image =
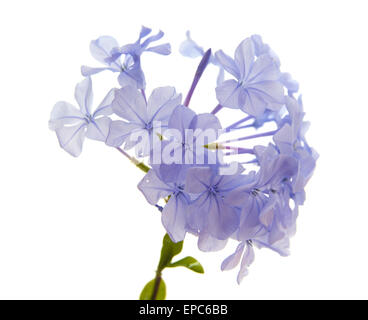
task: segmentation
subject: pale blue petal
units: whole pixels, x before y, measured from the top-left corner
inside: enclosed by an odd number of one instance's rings
[[[102,36],[97,39],[90,42],[90,50],[93,57],[100,62],[106,65],[109,65],[106,60],[107,59],[111,56],[111,53],[112,49],[119,47],[118,43],[117,42],[113,37],[109,36]]]
[[[247,242],[246,250],[243,256],[239,273],[238,272],[237,281],[239,285],[243,279],[248,273],[248,269],[249,267],[254,261],[255,256],[253,246],[248,243]]]
[[[148,202],[153,205],[157,204],[159,200],[168,196],[173,192],[173,188],[169,186],[165,183],[160,180],[156,174],[154,170],[150,170],[138,184],[138,188],[143,194]]]
[[[101,68],[94,68],[86,66],[82,66],[81,69],[81,74],[86,77],[96,74],[103,71],[108,70],[114,72],[120,72],[120,68],[105,67]]]
[[[163,44],[151,47],[145,50],[145,51],[150,52],[152,52],[163,55],[167,55],[171,54],[171,45],[168,43],[164,43],[166,44]]]
[[[145,81],[145,77],[143,72],[140,66],[140,63],[136,62],[128,69],[123,70],[123,71],[119,74],[118,81],[121,87],[127,86],[131,86],[136,88],[139,89],[144,89],[146,85]]]
[[[147,48],[149,44],[155,41],[157,41],[161,39],[164,35],[164,31],[163,33],[161,30],[155,35],[151,36],[147,38],[146,39],[141,45],[142,48],[145,49]]]
[[[102,117],[97,119],[96,119],[89,123],[87,128],[86,137],[90,139],[101,141],[105,142],[106,139],[108,134],[111,121],[111,119],[107,117]]]
[[[199,129],[201,130],[203,135],[205,130],[210,129],[214,130],[216,134],[216,139],[217,139],[219,131],[222,128],[219,120],[214,114],[208,113],[203,113],[194,117],[194,118],[191,123],[190,122],[189,128],[194,130]],[[197,135],[198,139],[201,135]]]
[[[243,108],[245,112],[249,113],[250,115],[257,116],[262,115],[265,109],[269,109],[273,111],[279,111],[284,104],[284,91],[283,87],[281,83],[277,81],[265,81],[249,85],[246,89],[248,98]]]
[[[224,82],[224,69],[221,67],[219,67],[219,71],[216,82],[217,86],[218,86]]]
[[[187,39],[181,43],[179,50],[180,53],[184,56],[192,58],[201,57],[203,56],[204,52],[203,48],[199,46],[196,42],[191,39],[189,30],[186,34],[187,38]]]
[[[256,196],[250,194],[248,197],[244,197],[245,203],[244,201],[240,219],[240,226],[238,232],[237,239],[241,241],[245,241],[254,237],[259,234],[263,227],[260,223],[259,218],[260,212],[264,206],[268,199],[261,193]]]
[[[75,98],[78,103],[79,106],[82,113],[88,115],[91,113],[90,109],[92,105],[93,97],[92,86],[92,82],[90,77],[88,77],[76,85],[75,92]]]
[[[209,201],[208,222],[208,231],[211,235],[217,239],[222,240],[226,239],[235,232],[239,225],[239,217],[235,209],[225,204],[220,197],[211,197]]]
[[[206,191],[212,180],[213,172],[214,171],[210,168],[204,167],[198,167],[194,168],[190,168],[187,173],[185,186],[185,190],[187,193],[191,193],[198,194],[203,192]]]
[[[170,117],[174,110],[181,102],[181,95],[177,94],[174,87],[161,87],[153,90],[148,100],[147,106],[148,116],[149,121],[160,121],[163,125],[167,125]]]
[[[78,157],[81,153],[86,130],[87,122],[82,122],[72,126],[66,126],[56,129],[55,131],[61,147],[70,154],[75,157]]]
[[[255,57],[254,51],[254,47],[253,43],[249,37],[241,42],[235,51],[235,63],[239,71],[239,75],[238,79],[244,80],[242,79],[244,79],[248,76],[251,71]]]
[[[289,94],[293,94],[297,92],[299,89],[299,83],[295,80],[292,77],[289,73],[282,73],[280,79],[281,83],[287,88]]]
[[[222,106],[225,107],[234,109],[243,108],[246,101],[246,94],[243,88],[239,85],[237,81],[233,80],[226,80],[220,85],[216,88],[216,95],[217,99]]]
[[[275,81],[279,80],[281,75],[280,71],[278,67],[270,56],[266,55],[264,55],[260,57],[253,63],[252,69],[247,78],[247,82],[252,83],[257,83],[263,81]]]
[[[185,129],[188,129],[190,124],[195,116],[196,116],[195,112],[190,109],[187,107],[179,105],[174,110],[169,120],[168,127],[171,129],[175,129],[179,130],[183,138],[185,133]]]
[[[201,251],[206,252],[213,252],[222,250],[226,245],[227,244],[227,240],[219,240],[211,236],[209,233],[205,232],[200,232],[198,239],[198,247]]]
[[[49,127],[52,131],[62,127],[66,125],[71,125],[79,123],[84,120],[84,114],[74,106],[66,102],[62,101],[55,104],[51,113],[49,123]]]
[[[233,75],[236,79],[240,79],[240,72],[237,65],[236,65],[234,61],[231,57],[227,55],[221,50],[220,50],[215,53],[215,57],[220,65],[228,72]]]
[[[251,39],[253,42],[255,50],[255,54],[257,57],[262,55],[267,54],[270,52],[270,47],[266,44],[263,41],[260,35],[259,35],[256,34],[251,36]]]
[[[245,246],[244,242],[241,242],[237,247],[235,252],[224,260],[221,265],[221,270],[224,271],[230,270],[236,267],[239,263],[244,250],[244,246]]]
[[[110,125],[107,137],[106,142],[107,145],[116,147],[120,146],[125,142],[127,141],[131,134],[132,133],[138,131],[136,130],[141,130],[142,127],[138,124],[134,123],[128,123],[123,121],[117,120],[116,121],[112,121]]]
[[[144,125],[148,122],[147,109],[146,103],[143,96],[141,92],[135,88],[130,86],[127,86],[115,91],[115,97],[112,104],[112,108],[114,112],[120,117],[130,122],[139,124]]]
[[[186,232],[186,221],[187,221],[186,217],[188,208],[188,204],[185,197],[179,194],[178,196],[172,195],[168,202],[165,206],[162,212],[162,223],[173,242],[178,242],[184,240]]]
[[[151,33],[152,29],[148,28],[149,27],[142,26],[141,29],[139,36],[139,38],[137,42],[139,42],[139,41],[150,33]]]
[[[112,114],[113,112],[112,107],[112,103],[115,97],[115,90],[117,89],[111,89],[100,104],[93,114],[93,117],[97,117],[102,115],[107,116]]]

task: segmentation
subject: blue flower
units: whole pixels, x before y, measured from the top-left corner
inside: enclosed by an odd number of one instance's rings
[[[91,53],[94,58],[106,66],[101,68],[93,68],[85,66],[82,66],[81,71],[83,76],[89,76],[105,70],[108,70],[119,73],[118,81],[122,87],[128,85],[141,89],[145,89],[145,77],[141,67],[140,55],[144,52],[153,52],[164,55],[167,55],[171,53],[171,49],[169,43],[158,45],[159,46],[148,47],[151,43],[160,39],[165,35],[162,31],[155,35],[147,38],[141,43],[142,39],[151,33],[151,29],[144,27],[142,27],[138,40],[134,43],[120,47],[115,39],[110,36],[102,36],[95,40],[91,41],[90,46]]]
[[[92,101],[93,96],[92,91],[92,82],[90,77],[88,77],[76,85],[75,92],[75,98],[79,105],[79,109],[68,103],[63,101],[56,103],[51,113],[49,124],[49,128],[55,131],[61,147],[70,154],[76,157],[80,155],[85,137],[95,140],[101,141],[105,141],[107,136],[111,120],[107,116],[112,114],[111,104],[114,97],[114,89],[110,90],[109,92],[94,112],[91,111]]]
[[[237,79],[226,80],[216,88],[217,99],[222,106],[235,109],[240,109],[250,115],[258,117],[262,115],[266,109],[276,111],[280,109],[284,103],[284,92],[283,85],[280,81],[281,75],[278,64],[275,60],[269,53],[261,54],[256,58],[256,47],[255,43],[250,37],[240,43],[235,52],[235,58],[233,59],[220,50],[215,55],[220,64],[231,74]]]
[[[226,199],[230,192],[240,186],[242,180],[241,175],[242,169],[239,165],[239,171],[233,175],[219,175],[212,168],[204,167],[190,168],[186,176],[185,191],[189,193],[197,195],[196,199],[191,203],[189,210],[189,225],[194,230],[198,230],[199,233],[205,232],[214,238],[220,240],[227,240],[235,231],[239,225],[239,219],[238,210]]]
[[[163,87],[155,89],[146,103],[144,97],[140,91],[130,86],[126,86],[116,91],[115,98],[112,104],[112,108],[115,113],[125,121],[120,120],[112,121],[106,142],[109,146],[121,146],[124,142],[124,149],[127,150],[141,143],[143,144],[139,156],[146,156],[150,154],[153,138],[154,135],[161,134],[162,128],[166,128],[170,117],[174,110],[181,102],[181,95],[178,95],[173,87]],[[139,141],[133,137],[141,137],[144,141]]]
[[[217,160],[217,153],[209,150],[204,146],[218,138],[219,132],[221,125],[218,119],[215,115],[209,113],[197,114],[187,107],[180,105],[174,109],[168,122],[168,130],[162,134],[168,136],[171,130],[181,134],[170,136],[170,141],[165,144],[169,144],[173,154],[178,155],[176,159],[175,155],[172,162],[176,163],[195,164],[199,165],[208,164],[215,164]],[[163,154],[163,162],[167,164],[168,155]]]
[[[237,279],[239,285],[243,279],[248,273],[248,267],[253,263],[255,256],[253,246],[251,241],[246,241],[244,242],[240,242],[236,249],[236,251],[222,262],[221,268],[223,271],[232,269],[236,267],[241,260],[241,264]]]
[[[312,148],[310,148],[305,138],[305,134],[309,127],[309,123],[304,121],[303,120],[305,114],[303,110],[301,95],[298,100],[292,97],[286,97],[286,106],[288,110],[288,114],[285,125],[274,135],[273,139],[281,154],[292,156],[298,161],[298,167],[296,175],[293,179],[292,186],[293,191],[295,194],[300,193],[301,198],[297,199],[304,199],[304,188],[313,173],[318,155]],[[300,204],[302,204],[303,200],[299,200]]]
[[[153,205],[156,205],[160,199],[170,196],[168,201],[162,211],[162,222],[167,232],[175,243],[184,240],[184,238],[188,229],[187,224],[188,207],[190,202],[190,195],[184,191],[184,182],[183,178],[185,177],[182,173],[180,165],[174,165],[176,170],[176,181],[165,181],[165,178],[152,169],[148,172],[138,185],[138,189],[143,193],[149,203]]]

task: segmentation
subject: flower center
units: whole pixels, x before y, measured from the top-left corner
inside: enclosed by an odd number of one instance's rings
[[[217,186],[209,186],[208,188],[208,192],[213,195],[216,195],[218,192]]]
[[[153,128],[152,122],[147,123],[145,125],[145,129],[149,131],[151,131]]]

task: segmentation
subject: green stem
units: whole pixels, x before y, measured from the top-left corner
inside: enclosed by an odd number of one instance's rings
[[[119,147],[116,147],[116,149],[126,157],[137,167],[146,173],[151,169],[150,167],[146,165],[142,162],[141,162],[135,158],[129,155],[129,154]]]
[[[152,295],[151,300],[156,300],[158,292],[162,277],[161,271],[157,270],[156,273],[155,281],[154,286],[153,292]]]

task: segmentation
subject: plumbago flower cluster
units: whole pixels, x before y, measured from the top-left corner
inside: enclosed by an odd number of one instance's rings
[[[221,270],[230,270],[240,265],[237,278],[239,284],[254,260],[254,247],[271,249],[283,256],[289,255],[289,238],[295,234],[299,208],[305,201],[304,189],[313,172],[318,155],[308,144],[305,137],[309,124],[304,121],[302,98],[297,94],[299,87],[289,74],[280,71],[280,60],[267,44],[257,34],[245,39],[237,46],[233,58],[220,50],[214,54],[209,50],[205,51],[191,39],[189,31],[179,50],[184,56],[201,59],[189,91],[184,100],[174,87],[155,88],[147,99],[145,94],[146,80],[142,70],[141,57],[148,52],[164,55],[171,54],[170,44],[151,45],[163,37],[163,31],[150,37],[151,29],[142,27],[137,41],[120,47],[114,38],[105,35],[91,42],[90,49],[93,57],[105,66],[95,68],[83,66],[81,70],[85,79],[76,86],[75,96],[79,109],[66,102],[59,102],[54,106],[49,123],[50,128],[55,131],[61,147],[73,156],[80,156],[85,137],[100,141],[118,150],[146,173],[138,186],[148,203],[160,210],[163,225],[169,236],[164,239],[174,246],[184,240],[187,233],[197,236],[199,249],[203,251],[215,251],[223,249],[231,239],[230,243],[237,243],[235,252],[222,262]],[[189,107],[190,101],[199,80],[209,63],[218,68],[217,86],[214,90],[219,104],[206,113],[198,113]],[[120,87],[111,89],[96,109],[92,110],[92,83],[91,76],[106,70],[117,74]],[[245,116],[229,126],[223,127],[217,113],[225,113],[230,109],[239,109]],[[162,267],[151,284],[154,299],[159,293]],[[184,266],[200,266],[193,257],[187,261],[176,264]],[[227,139],[222,137],[234,132],[239,134],[236,139]],[[135,158],[127,152],[131,149],[135,149]],[[241,161],[241,156],[248,156],[247,161]]]

